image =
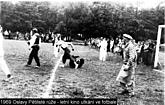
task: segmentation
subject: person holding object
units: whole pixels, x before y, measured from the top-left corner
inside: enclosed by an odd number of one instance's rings
[[[10,70],[9,69],[4,58],[4,54],[3,45],[3,39],[4,41],[2,31],[3,30],[0,24],[0,66],[4,73],[6,74],[7,78],[10,78],[11,76]]]
[[[136,49],[132,41],[133,38],[129,35],[127,34],[123,34],[123,39],[125,44],[124,51],[124,64],[123,64],[121,69],[118,75],[116,80],[119,81],[121,86],[123,90],[121,93],[118,93],[122,95],[127,94],[131,96],[134,96],[135,79],[135,72],[136,64],[137,54]]]
[[[38,52],[40,48],[41,40],[40,34],[39,34],[37,29],[35,28],[31,31],[33,31],[33,35],[31,39],[32,40],[30,40],[27,42],[29,46],[29,50],[31,50],[31,53],[30,53],[28,61],[26,66],[30,66],[32,62],[33,58],[34,58],[37,64],[38,65],[34,67],[39,68],[40,66],[40,61],[38,56]]]

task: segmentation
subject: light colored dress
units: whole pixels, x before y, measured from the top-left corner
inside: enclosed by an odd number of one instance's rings
[[[106,60],[107,52],[107,42],[104,38],[103,41],[100,42],[100,51],[99,60],[104,61]]]

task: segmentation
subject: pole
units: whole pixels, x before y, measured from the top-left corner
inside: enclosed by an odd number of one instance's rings
[[[158,28],[157,41],[156,50],[155,55],[154,68],[157,68],[158,66],[158,59],[159,55],[158,57],[159,52],[159,48],[161,36],[161,32],[162,28],[164,25],[159,25]]]

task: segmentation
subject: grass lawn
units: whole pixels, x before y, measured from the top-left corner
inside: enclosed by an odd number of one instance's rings
[[[50,94],[54,91],[56,97],[63,98],[108,98],[117,97],[119,105],[164,105],[164,74],[151,70],[153,69],[144,65],[138,65],[136,72],[136,80],[135,97],[131,98],[117,95],[120,90],[119,83],[115,81],[122,64],[122,60],[120,56],[110,53],[108,57],[107,56],[107,61],[103,62],[98,60],[98,56],[99,54],[97,50],[89,48],[90,47],[79,45],[75,45],[76,49],[72,54],[77,55],[85,59],[85,63],[82,68],[78,69],[72,69],[68,67],[60,68],[57,69]],[[37,64],[33,61],[32,67],[26,67],[24,66],[27,62],[29,54],[27,43],[24,41],[6,40],[4,41],[5,51],[5,58],[10,69],[14,77],[11,80],[7,81],[4,73],[0,69],[0,94],[1,98],[7,97],[8,98],[27,98],[31,97],[36,98],[40,98],[45,91],[49,81],[52,70],[56,63],[59,58],[55,58],[53,55],[53,47],[51,43],[42,43],[39,53],[40,60],[41,64],[41,68],[37,69],[33,67]],[[51,94],[50,97],[54,97]]]

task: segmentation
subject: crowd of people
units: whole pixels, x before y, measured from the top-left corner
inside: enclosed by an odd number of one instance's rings
[[[26,40],[26,41],[31,39],[32,35],[32,30],[31,32],[27,32],[23,33],[18,31],[14,32],[11,32],[10,30],[6,30],[2,32],[3,35],[5,39],[9,39],[20,40]],[[53,32],[49,32],[45,33],[41,33],[41,42],[45,42],[48,43],[52,42],[53,36]]]
[[[99,48],[100,52],[100,56],[104,55],[105,57],[107,52],[107,54],[110,52],[116,54],[118,54],[122,56],[122,58],[124,57],[123,52],[125,44],[122,37],[117,37],[116,39],[110,38],[104,38],[100,37],[102,38],[92,38],[89,40],[85,40],[85,45],[87,45],[98,50]],[[139,41],[137,42],[133,39],[131,40],[135,46],[138,57],[137,55],[137,64],[144,64],[148,66],[149,66],[153,65],[154,61],[156,46],[156,41],[148,39],[148,40],[143,41]],[[104,50],[104,51],[102,50],[103,48]],[[104,59],[103,61],[105,61]],[[102,44],[103,43],[105,44]]]

